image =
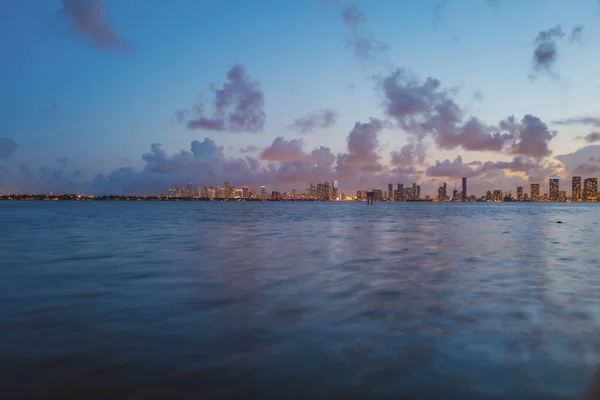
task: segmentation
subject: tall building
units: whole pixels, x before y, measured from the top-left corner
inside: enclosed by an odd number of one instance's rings
[[[559,197],[558,201],[561,202],[566,202],[567,200],[567,198],[566,191],[559,191]]]
[[[413,198],[413,193],[412,188],[408,187],[409,188],[404,188],[404,198],[405,200],[409,200]]]
[[[582,200],[582,184],[581,177],[579,176],[573,176],[572,179],[572,201],[574,202],[578,202]]]
[[[332,194],[331,199],[335,201],[339,200],[338,199],[339,184],[338,181],[333,181],[332,184]]]
[[[584,200],[587,202],[597,202],[598,200],[598,182],[597,178],[588,178],[584,180]]]
[[[530,187],[530,193],[531,201],[534,202],[539,202],[540,200],[540,185],[538,184],[531,184]]]
[[[417,200],[421,198],[420,191],[420,185],[417,185],[416,190],[416,195],[415,197]]]
[[[496,202],[502,201],[503,200],[502,191],[501,189],[494,189],[493,194],[493,200]]]
[[[323,195],[322,200],[325,201],[329,201],[331,198],[331,190],[330,183],[326,181],[326,182],[323,183]]]
[[[415,183],[412,184],[411,199],[415,200],[414,199],[416,198],[417,188],[417,184]]]
[[[267,200],[268,195],[267,193],[266,186],[262,185],[264,186],[261,186],[261,199],[263,200]]]
[[[491,191],[488,190],[486,194],[486,201],[488,201],[488,202],[493,200],[493,196]]]
[[[404,196],[404,185],[402,184],[397,184],[397,187],[399,195],[399,201],[404,201],[405,197]]]
[[[460,195],[458,190],[456,189],[454,189],[453,192],[452,201],[460,201],[461,195]]]
[[[247,199],[249,198],[249,190],[248,186],[243,186],[242,189],[242,198]]]
[[[358,201],[362,201],[362,191],[360,190],[359,189],[356,193],[356,200]]]
[[[388,201],[392,201],[394,197],[393,194],[393,185],[394,184],[390,183],[388,185],[388,190],[387,197]]]
[[[464,177],[462,179],[462,201],[467,201],[467,179],[468,178]]]
[[[524,200],[523,191],[523,187],[519,186],[521,187],[517,187],[517,201],[522,202]]]
[[[553,202],[555,202],[559,200],[559,178],[550,178],[549,183],[549,200]]]
[[[232,194],[233,190],[233,187],[230,182],[226,181],[225,183],[224,181],[223,192],[223,197],[226,198],[230,198]]]

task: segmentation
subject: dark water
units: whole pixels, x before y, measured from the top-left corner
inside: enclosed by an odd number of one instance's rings
[[[306,398],[579,399],[600,359],[600,204],[342,204],[275,203],[1,202],[0,211],[0,397],[113,398]]]

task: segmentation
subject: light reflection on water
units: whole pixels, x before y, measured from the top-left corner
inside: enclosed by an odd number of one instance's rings
[[[398,395],[439,398],[575,399],[580,395],[600,358],[600,247],[597,239],[600,209],[594,204],[426,204],[228,203],[6,203],[0,203],[0,353],[6,384],[0,388],[3,395],[58,396],[118,395],[204,397],[244,396],[374,398]]]

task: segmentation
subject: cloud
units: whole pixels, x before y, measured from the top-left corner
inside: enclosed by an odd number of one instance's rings
[[[361,37],[356,37],[348,41],[348,46],[353,49],[355,55],[358,59],[363,60],[373,60],[382,55],[386,56],[390,49],[390,45],[384,42],[377,40],[373,38]]]
[[[415,143],[410,143],[404,146],[398,151],[392,151],[390,154],[391,165],[397,167],[406,167],[423,164],[425,160],[426,154],[425,148],[422,142]]]
[[[553,157],[563,164],[566,171],[569,175],[575,174],[575,170],[579,167],[583,165],[592,163],[600,153],[600,145],[590,145],[583,147],[572,153],[564,154]]]
[[[303,161],[306,157],[303,150],[303,141],[299,139],[286,140],[282,137],[277,137],[270,146],[267,147],[261,154],[261,159],[271,161]]]
[[[118,35],[108,18],[106,8],[107,0],[62,0],[63,5],[62,12],[69,17],[73,25],[71,31],[72,35],[76,37],[82,35],[88,36],[92,41],[95,47],[101,50],[107,50],[113,48],[129,52],[133,48]]]
[[[359,61],[367,61],[374,60],[381,56],[386,56],[391,48],[389,44],[378,40],[371,35],[367,35],[357,29],[362,25],[365,25],[367,19],[365,11],[360,10],[355,4],[348,3],[341,13],[342,19],[352,34],[352,38],[347,41],[347,45],[353,52]]]
[[[476,101],[484,101],[485,98],[482,92],[478,91],[474,92],[473,96]]]
[[[242,65],[236,64],[229,71],[227,75],[227,81],[221,89],[212,87],[215,97],[214,101],[215,113],[210,117],[204,117],[202,105],[195,105],[196,118],[188,121],[187,125],[189,129],[197,129],[230,132],[262,132],[266,121],[266,116],[264,110],[264,96],[258,81],[253,80]]]
[[[337,121],[338,115],[337,111],[330,109],[324,109],[296,119],[289,127],[290,129],[298,131],[302,133],[307,133],[312,132],[319,128],[324,129],[333,127]]]
[[[258,151],[258,147],[254,145],[249,145],[247,146],[239,149],[240,154],[241,153],[254,153]]]
[[[384,107],[386,115],[397,121],[399,127],[421,139],[431,135],[438,148],[449,150],[459,147],[471,151],[482,151],[505,152],[509,154],[542,157],[552,154],[547,144],[557,133],[551,130],[538,118],[528,114],[518,123],[513,116],[500,122],[499,126],[488,125],[473,117],[465,118],[465,111],[454,101],[452,91],[441,89],[441,82],[437,79],[429,77],[423,82],[410,75],[404,68],[398,68],[390,75],[379,80],[379,86],[384,95]]]
[[[468,165],[463,163],[461,156],[457,156],[453,162],[447,159],[442,162],[436,160],[435,165],[428,167],[425,174],[430,177],[445,177],[454,179],[458,179],[462,177],[474,177],[479,175],[480,173],[477,169],[473,169]]]
[[[585,163],[587,164],[583,164],[579,165],[572,171],[572,175],[579,176],[587,176],[596,174],[600,172],[600,165],[595,165]]]
[[[357,166],[364,170],[378,170],[382,168],[379,162],[380,157],[377,151],[379,144],[378,136],[384,126],[380,120],[372,118],[370,122],[364,123],[356,122],[354,127],[349,134],[347,138],[347,143],[348,153],[342,158],[344,166]]]
[[[533,53],[532,66],[534,71],[538,73],[546,73],[555,78],[559,76],[551,70],[556,62],[558,53],[557,39],[561,39],[565,35],[561,28],[558,25],[546,31],[541,31],[536,38],[535,42],[537,45]]]
[[[528,114],[523,117],[523,119],[518,123],[513,115],[500,123],[500,127],[509,132],[511,136],[514,140],[510,148],[512,154],[522,155],[540,158],[548,156],[553,153],[549,148],[548,143],[555,137],[557,133],[548,129],[547,125],[537,117]]]
[[[588,143],[594,143],[600,141],[600,132],[592,132],[588,134],[582,137],[583,136],[578,136],[577,139],[584,140]]]
[[[355,29],[361,24],[366,22],[366,13],[358,8],[357,6],[349,2],[342,11],[342,18],[345,24],[349,26],[350,28]]]
[[[596,117],[591,117],[587,116],[585,117],[581,117],[571,118],[553,121],[554,124],[561,125],[587,125],[596,127],[600,127],[600,118]]]
[[[582,32],[584,27],[583,25],[576,25],[572,30],[569,39],[572,42],[577,42],[581,43]]]
[[[432,135],[438,148],[451,149],[462,147],[467,150],[490,151],[501,151],[510,137],[494,131],[490,128],[473,117],[465,121],[463,109],[453,100],[451,91],[441,89],[441,82],[435,78],[429,77],[422,82],[410,75],[406,69],[398,68],[393,72],[379,81],[379,85],[384,95],[384,106],[386,114],[396,120],[400,128],[421,138]]]
[[[17,144],[16,143],[13,139],[9,138],[4,138],[0,137],[0,159],[3,159],[11,157],[13,155],[17,148]]]

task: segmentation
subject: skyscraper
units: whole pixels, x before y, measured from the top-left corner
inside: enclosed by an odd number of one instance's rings
[[[393,192],[393,185],[394,184],[390,183],[388,185],[388,201],[393,201],[394,197]]]
[[[582,184],[581,177],[579,176],[573,176],[572,179],[572,201],[574,202],[578,202],[582,200]]]
[[[249,190],[248,186],[243,186],[242,189],[242,196],[244,199],[248,199],[249,197]]]
[[[530,187],[530,193],[531,201],[534,202],[539,202],[540,200],[540,188],[539,184],[531,184]]]
[[[559,200],[559,178],[550,178],[549,183],[549,200],[553,202],[555,202]]]
[[[584,180],[584,200],[587,202],[597,202],[598,200],[598,182],[597,178],[588,178]]]
[[[412,184],[411,199],[416,199],[417,189],[417,184],[415,183]]]
[[[263,200],[267,200],[267,193],[266,186],[262,185],[264,186],[261,186],[261,199]]]
[[[333,181],[332,184],[332,194],[331,199],[335,201],[339,200],[338,199],[339,184],[338,181]]]
[[[323,196],[322,200],[325,201],[329,201],[331,198],[331,190],[329,182],[328,183],[327,181],[323,183]]]
[[[494,189],[493,197],[495,202],[500,202],[503,200],[502,191],[501,189]]]
[[[416,190],[416,195],[415,197],[417,200],[421,198],[420,193],[420,185],[417,185]]]
[[[226,198],[230,198],[232,194],[233,190],[233,188],[230,182],[226,181],[225,183],[224,181],[223,192],[223,197]]]
[[[468,178],[464,177],[462,179],[462,202],[467,201],[467,179]]]
[[[399,201],[404,201],[404,186],[403,184],[399,184],[397,185],[399,196]]]
[[[524,200],[523,193],[523,187],[517,187],[517,201],[522,202]]]

